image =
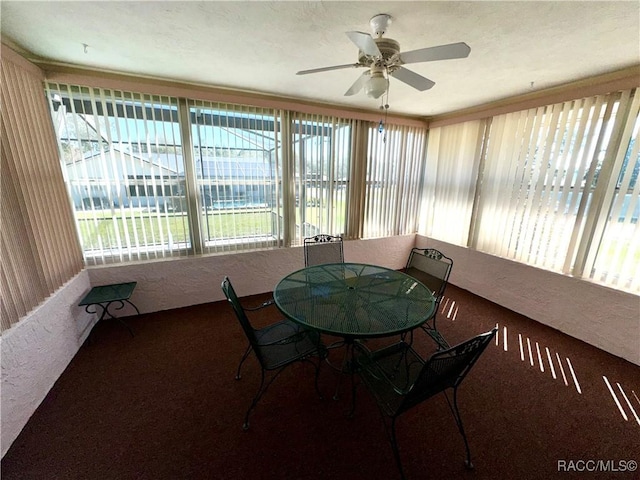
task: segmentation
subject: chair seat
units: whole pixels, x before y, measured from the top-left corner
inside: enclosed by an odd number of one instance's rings
[[[405,396],[416,382],[424,365],[424,361],[406,342],[399,342],[372,353],[361,355],[355,361],[361,378],[376,398],[377,402],[387,415],[392,416],[398,409]]]
[[[256,336],[258,343],[264,362],[264,369],[271,370],[277,369],[291,362],[296,359],[318,353],[319,345],[319,334],[308,330],[303,329],[300,325],[288,320],[282,320],[266,327],[255,331]]]

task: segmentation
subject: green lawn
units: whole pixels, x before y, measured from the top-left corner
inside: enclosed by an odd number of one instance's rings
[[[78,226],[84,250],[107,249],[128,245],[147,245],[173,243],[186,243],[190,242],[188,217],[185,213],[161,213],[138,210],[112,213],[110,210],[90,212],[76,212]],[[228,211],[209,212],[206,216],[207,223],[202,224],[203,236],[208,240],[239,238],[260,235],[275,235],[274,222],[276,217],[272,210],[266,210]],[[306,221],[313,223],[319,214],[320,207],[306,207]],[[344,213],[335,218],[339,224],[344,224]]]
[[[113,216],[110,211],[98,212],[94,215],[89,212],[78,212],[77,215],[80,234],[85,250],[112,248],[128,244],[125,239],[129,236],[131,244],[162,244],[171,241],[177,243],[189,242],[189,225],[187,215],[182,213],[128,212],[124,214],[117,212]],[[243,213],[216,213],[207,215],[208,223],[202,226],[205,236],[211,239],[216,239],[265,234],[271,234],[272,228],[271,223],[272,211],[262,210]]]

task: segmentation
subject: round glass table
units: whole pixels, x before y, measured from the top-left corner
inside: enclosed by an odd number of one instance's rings
[[[310,329],[344,338],[348,341],[355,339],[390,336],[412,330],[424,323],[432,315],[435,308],[435,300],[430,290],[423,284],[405,273],[379,266],[353,263],[338,263],[312,266],[293,272],[282,279],[274,289],[274,299],[277,306],[286,317]]]

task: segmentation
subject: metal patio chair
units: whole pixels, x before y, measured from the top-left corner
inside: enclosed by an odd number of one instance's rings
[[[437,343],[439,349],[446,349],[450,347],[447,342],[437,329],[436,322],[436,318],[449,278],[453,264],[453,260],[434,248],[412,248],[405,267],[404,272],[410,275],[420,281],[431,290],[436,301],[436,307],[433,314],[421,328]]]
[[[398,448],[395,428],[397,417],[439,393],[443,392],[464,442],[466,455],[464,464],[472,470],[471,453],[458,408],[457,401],[457,389],[495,335],[497,327],[490,331],[479,335],[446,350],[437,352],[425,361],[408,343],[402,341],[374,352],[369,351],[362,345],[358,346],[364,353],[355,359],[356,368],[360,377],[375,399],[383,415],[384,423],[401,477],[405,479]],[[446,392],[453,389],[453,397],[452,402]]]
[[[318,378],[321,360],[326,357],[326,349],[320,340],[320,335],[316,332],[308,330],[289,320],[282,320],[260,329],[253,328],[245,311],[238,298],[228,277],[225,277],[221,286],[226,298],[230,302],[248,340],[249,344],[241,359],[236,375],[236,380],[241,379],[241,366],[253,350],[261,368],[261,380],[260,385],[245,415],[243,429],[247,430],[249,426],[249,415],[270,385],[287,366],[299,361],[303,362],[308,361],[315,367],[315,387],[318,395],[322,398],[318,385]],[[275,372],[265,384],[265,378],[268,371]],[[316,363],[309,359],[316,355],[320,360]],[[265,302],[259,309],[271,303]]]
[[[324,234],[319,234],[312,237],[308,237],[304,239],[304,251],[305,267],[316,265],[331,263],[344,263],[343,244],[343,237]]]

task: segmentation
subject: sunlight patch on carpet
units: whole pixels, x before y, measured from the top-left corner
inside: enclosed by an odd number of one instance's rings
[[[546,352],[552,375],[553,379],[557,379],[556,373],[555,370],[551,356],[550,351],[548,347],[545,347]]]
[[[630,401],[625,392],[620,384],[616,382],[616,386],[617,385],[629,408],[631,412],[635,418],[638,424],[640,425],[640,419],[637,414]]]
[[[607,377],[603,376],[604,381],[618,408],[624,420],[628,421],[628,417],[626,413],[622,407],[615,392],[612,387]]]
[[[567,356],[566,360],[571,372],[572,377],[575,384],[576,390],[581,394],[582,392],[575,373],[572,365],[569,358]]]
[[[556,351],[556,356],[562,375],[565,385],[567,386],[569,385],[567,379],[561,360],[558,353]]]
[[[538,342],[535,342],[536,346],[538,360],[541,372],[544,373],[544,366],[543,361],[541,356],[540,347]]]
[[[539,368],[540,372],[544,373],[548,372],[554,380],[558,380],[560,373],[566,387],[570,386],[569,375],[578,394],[582,394],[582,390],[575,370],[569,358],[565,356],[565,363],[561,358],[558,352],[555,353],[555,360],[552,352],[549,348],[530,338],[518,332],[518,345],[520,360],[526,363],[528,357],[528,362],[530,366]],[[508,331],[507,326],[501,326],[497,323],[495,324],[498,329],[495,339],[495,345],[499,347],[501,345],[505,352],[509,351],[508,343]],[[500,334],[503,338],[500,342]],[[565,372],[565,365],[567,368]]]
[[[625,421],[629,421],[629,417],[623,407],[626,403],[626,405],[638,424],[640,426],[640,418],[637,412],[628,396],[620,383],[616,382],[616,386],[617,386],[621,396],[624,400],[624,402],[621,402],[616,393],[615,390],[606,376],[603,376],[603,379],[621,415]],[[640,401],[634,390],[631,390],[631,393],[635,399],[640,407]]]
[[[521,361],[524,361],[524,352],[523,347],[522,336],[519,332],[518,336],[519,340],[520,353]]]
[[[445,315],[449,319],[454,322],[458,313],[458,306],[456,305],[456,301],[446,297],[444,297],[444,302],[442,302],[441,313]]]

